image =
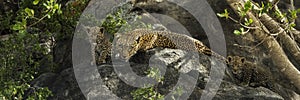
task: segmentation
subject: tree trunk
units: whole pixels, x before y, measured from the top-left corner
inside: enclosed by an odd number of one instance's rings
[[[259,41],[263,41],[262,45],[267,48],[267,53],[271,55],[270,56],[276,68],[278,68],[291,82],[295,86],[300,90],[300,73],[290,61],[279,44],[274,37],[268,34],[263,31],[262,27],[264,27],[261,23],[259,19],[254,16],[251,12],[247,12],[247,17],[253,19],[253,25],[258,27],[260,28],[254,29],[253,36]],[[227,0],[228,3],[234,11],[238,14],[238,8],[243,8],[244,6],[244,1],[242,0]]]

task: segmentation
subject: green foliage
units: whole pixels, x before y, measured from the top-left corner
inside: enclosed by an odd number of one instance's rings
[[[222,18],[225,17],[227,19],[230,17],[228,12],[226,8],[224,11],[224,13],[217,13],[218,16]]]
[[[102,28],[103,26],[106,31],[107,32],[113,34],[117,32],[119,28],[120,29],[123,25],[128,25],[128,24],[125,18],[122,18],[124,17],[120,14],[124,13],[123,10],[119,10],[119,12],[118,12],[114,15],[111,14],[107,15],[107,17],[103,23],[102,24]]]
[[[296,26],[295,21],[298,17],[297,15],[300,13],[300,8],[298,9],[292,10],[290,9],[289,8],[288,13],[281,13],[280,10],[276,10],[274,13],[276,17],[276,18],[281,19],[280,22],[287,23],[288,25],[287,24],[287,29],[290,29]]]
[[[261,2],[261,5],[258,4],[253,2],[250,0],[246,0],[245,4],[244,5],[239,7],[238,9],[238,13],[241,19],[237,20],[239,21],[233,19],[233,18],[229,16],[229,13],[226,8],[224,11],[224,13],[217,13],[218,16],[222,18],[225,17],[227,19],[229,18],[235,22],[241,25],[241,26],[238,30],[234,30],[234,32],[232,32],[236,35],[243,35],[247,33],[251,28],[251,24],[253,23],[253,19],[249,18],[247,18],[246,14],[250,11],[256,15],[258,15],[260,18],[263,13],[270,13],[268,12],[272,9],[272,5],[269,3],[267,3]],[[280,16],[284,17],[281,15],[280,15]],[[253,3],[255,4],[252,4]],[[248,31],[245,31],[246,30]]]
[[[132,97],[133,95],[133,100],[163,100],[165,96],[165,95],[160,94],[158,91],[158,85],[155,85],[150,87],[144,88],[140,88],[136,90],[131,92]],[[160,76],[160,72],[158,68],[154,68],[152,67],[146,72],[147,74],[147,76],[152,78],[156,80],[159,84],[163,84],[164,77],[162,77]],[[183,93],[183,88],[181,86],[174,88],[174,91],[172,92],[172,96],[171,96],[173,100],[178,100],[179,98],[177,97],[180,97]]]
[[[241,19],[238,21],[229,16],[229,11],[228,13],[227,8],[226,10],[225,8],[223,13],[217,13],[218,16],[222,18],[226,17],[224,18],[228,19],[229,18],[235,22],[240,24],[242,27],[238,30],[234,30],[234,32],[233,33],[237,35],[242,35],[247,33],[244,28],[249,28],[249,26],[253,23],[253,19],[250,19],[246,17],[247,12],[254,10],[254,4],[253,6],[251,0],[247,0],[243,7],[239,7],[238,9],[238,13],[240,17],[244,19],[244,21],[241,20]],[[263,12],[267,9],[260,8],[259,11],[262,12]]]
[[[27,13],[28,17],[33,17],[34,15],[34,10],[29,8],[25,8],[25,12]]]
[[[68,4],[63,8],[62,7],[58,0],[21,0],[14,6],[8,6],[12,8],[5,10],[0,10],[0,32],[5,34],[9,34],[10,38],[7,40],[0,40],[0,45],[0,99],[6,100],[19,99],[39,100],[43,100],[50,96],[51,96],[51,91],[46,87],[34,87],[30,85],[31,81],[45,71],[52,71],[56,68],[48,68],[49,67],[53,67],[52,62],[53,55],[49,52],[49,48],[51,50],[53,46],[49,47],[42,44],[48,41],[54,37],[56,41],[67,38],[71,37],[73,33],[74,29],[77,24],[77,20],[83,10],[87,4],[89,0],[74,0],[72,3]],[[12,2],[3,1],[7,4]],[[45,66],[48,69],[53,69],[51,70],[45,70]],[[49,65],[45,65],[46,61]],[[14,8],[16,5],[16,9]]]
[[[244,25],[249,26],[253,23],[253,19],[249,18],[251,19],[245,18],[245,22]]]
[[[159,93],[156,91],[155,91],[154,87],[150,87],[146,88],[141,88],[136,90],[132,92],[131,93],[132,97],[133,95],[133,100],[163,100],[164,96]]]
[[[234,30],[234,34],[237,35],[242,35],[246,33],[244,29],[245,28],[241,28],[238,30]]]
[[[27,25],[26,27],[27,22],[26,19],[22,19],[22,21],[16,21],[16,22],[13,26],[12,24],[12,29],[10,30],[19,31],[17,32],[21,35],[19,36],[24,36],[24,35],[26,31],[26,29]]]
[[[164,78],[160,76],[159,72],[160,74],[160,70],[157,68],[150,68],[152,69],[148,70],[148,72],[147,76],[153,78],[157,81],[159,82],[163,82]]]
[[[44,97],[52,96],[51,92],[47,87],[45,88],[40,88],[34,89],[33,95],[30,95],[28,98],[28,100],[43,100],[46,98]]]
[[[276,9],[272,6],[275,6],[273,5],[269,2],[263,2],[262,0],[261,5],[261,7],[259,7],[258,12],[259,17],[261,17],[262,14],[265,13],[275,16],[274,17],[281,20],[279,21],[283,23],[288,23],[288,27],[287,25],[288,29],[289,29],[296,26],[296,23],[295,25],[294,20],[298,17],[297,15],[300,11],[300,9],[292,10],[289,9],[288,11],[288,15],[287,13],[280,13],[282,12],[278,9]],[[255,13],[257,13],[256,11]]]
[[[175,96],[176,96],[180,97],[183,93],[183,88],[181,87],[177,87],[176,89],[175,87],[175,92],[173,94],[172,98],[173,100],[177,100],[181,98],[175,98]]]
[[[141,19],[141,17],[135,13],[131,13],[131,14],[128,13],[129,9],[126,5],[123,7],[119,7],[115,9],[112,13],[107,15],[105,19],[102,23],[101,27],[103,27],[106,34],[107,33],[112,34],[112,35],[118,32],[124,32],[139,28],[151,28],[152,26],[151,24],[147,24],[143,22],[137,21],[137,20]],[[133,23],[130,23],[131,22]]]
[[[18,99],[22,99],[26,90],[33,88],[29,84],[35,77],[39,72],[39,68],[41,60],[41,57],[47,57],[47,49],[39,44],[39,40],[38,36],[30,34],[26,33],[22,36],[18,36],[21,34],[13,35],[13,37],[6,41],[1,41],[1,43],[0,44],[2,48],[0,50],[1,54],[0,55],[0,89],[0,98],[5,98],[10,100],[13,99],[17,98]],[[40,88],[44,91],[38,91],[33,93],[35,94],[30,94],[30,96],[38,95],[42,95],[43,96],[39,98],[44,98],[48,97],[51,93],[48,89],[44,88]]]
[[[82,16],[81,15],[80,24],[87,26],[95,26],[102,27],[104,30],[105,35],[109,35],[106,37],[110,37],[110,40],[113,40],[114,34],[119,32],[121,33],[133,30],[133,29],[142,28],[152,28],[152,26],[151,24],[147,24],[141,21],[141,16],[136,13],[138,12],[131,12],[132,8],[132,5],[130,4],[125,4],[123,5],[114,7],[110,13],[106,15],[106,16],[102,21],[102,19],[100,20],[93,15],[86,14]]]
[[[131,92],[131,96],[132,95],[134,100],[163,100],[164,97],[165,96],[157,92],[157,88],[154,86],[151,87],[145,88],[140,88],[136,90]],[[147,76],[155,79],[156,81],[161,82],[163,81],[163,77],[160,77],[159,73],[160,73],[159,69],[157,68],[153,68],[149,69],[146,73],[148,73]]]
[[[66,4],[60,4],[61,0],[22,0],[17,3],[16,9],[14,9],[3,11],[0,8],[0,32],[10,35],[10,39],[0,42],[0,91],[0,99],[8,100],[15,99],[27,99],[34,100],[36,99],[41,100],[51,96],[51,91],[45,87],[34,87],[30,85],[31,81],[33,80],[42,73],[45,72],[44,67],[54,67],[47,71],[54,71],[59,68],[51,63],[53,56],[48,50],[53,50],[54,43],[48,47],[41,44],[44,43],[53,38],[57,41],[62,41],[66,39],[70,39],[73,35],[74,29],[78,23],[78,20],[82,12],[86,7],[89,0],[75,0],[71,1]],[[108,16],[106,21],[102,23],[108,33],[112,33],[112,34],[122,27],[126,27],[126,29],[141,27],[150,27],[152,26],[142,23],[136,23],[134,24],[128,23],[128,20],[140,18],[137,16],[132,16],[129,19],[125,12],[121,10],[117,10],[117,11]],[[45,66],[45,62],[50,65]]]
[[[297,13],[299,13],[300,11],[300,9],[296,9],[298,10],[289,10],[289,12],[291,16],[290,15],[291,19],[296,19],[297,17]]]
[[[289,10],[289,15],[291,16],[288,16],[288,18],[286,22],[289,22],[288,27],[288,29],[290,29],[296,26],[295,21],[298,17],[298,16],[296,15],[300,13],[300,7],[299,9],[293,10]],[[287,15],[282,15],[285,16]]]
[[[286,13],[282,14],[278,11],[276,10],[275,12],[276,18],[282,19],[282,18],[286,17],[287,14]]]
[[[245,4],[244,5],[244,9],[241,11],[246,12],[247,12],[251,10],[253,7],[253,6],[250,0],[247,0]]]
[[[247,12],[253,9],[253,6],[250,0],[247,0],[245,4],[244,3],[244,7],[238,9],[239,16],[244,17],[245,17]]]
[[[35,5],[37,5],[38,4],[40,0],[34,0],[33,3]]]
[[[264,13],[268,13],[272,7],[271,3],[264,4],[266,3],[261,2],[261,6],[258,11],[259,11],[259,16],[260,16]]]
[[[47,2],[42,4],[48,9],[44,12],[46,12],[48,13],[44,16],[48,16],[46,17],[51,18],[52,15],[56,13],[59,14],[63,13],[62,12],[61,9],[61,5],[57,3],[55,2],[57,1],[51,0],[47,1],[45,1]]]

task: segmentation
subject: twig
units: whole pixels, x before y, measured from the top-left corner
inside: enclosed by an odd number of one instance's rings
[[[28,26],[29,27],[31,27],[37,24],[49,15],[47,14],[45,15],[44,16],[34,23]]]

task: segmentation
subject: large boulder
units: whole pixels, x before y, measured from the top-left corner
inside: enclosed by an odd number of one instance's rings
[[[46,86],[42,84],[50,84],[49,89],[53,92],[54,96],[48,99],[90,99],[96,98],[100,95],[108,95],[113,96],[115,95],[123,99],[132,99],[131,92],[137,89],[137,88],[127,84],[118,77],[119,73],[115,73],[114,66],[121,67],[126,66],[121,63],[117,63],[116,65],[108,64],[104,64],[97,66],[98,72],[100,75],[99,77],[92,75],[88,77],[83,77],[85,73],[89,73],[89,68],[83,69],[78,69],[68,68],[61,72],[58,76],[50,74],[40,76],[40,78],[35,79],[35,85]],[[169,93],[176,84],[181,74],[190,74],[192,70],[199,72],[199,76],[193,78],[196,78],[197,82],[193,92],[189,97],[191,99],[200,99],[201,94],[203,94],[204,89],[210,75],[208,70],[212,70],[206,66],[211,66],[210,58],[206,56],[202,55],[196,56],[191,56],[191,53],[184,51],[176,49],[151,49],[146,52],[137,54],[131,58],[130,63],[132,70],[138,75],[142,76],[146,76],[145,72],[152,66],[157,66],[166,67],[165,71],[164,80],[164,84],[159,84],[159,92],[165,95]],[[244,87],[237,85],[225,75],[226,80],[224,80],[218,89],[218,91],[214,98],[215,100],[228,99],[250,99],[267,100],[271,99],[278,100],[283,100],[282,96],[264,87]],[[81,70],[82,74],[81,74],[76,78],[74,74],[74,70]],[[88,87],[90,91],[82,91],[78,86],[84,87]],[[112,94],[102,91],[99,86],[104,88],[112,92]],[[136,62],[142,59],[147,60],[140,63]],[[79,83],[78,79],[81,78],[85,80],[80,82]],[[98,79],[103,83],[93,83],[97,81]],[[221,71],[218,73],[222,73]]]

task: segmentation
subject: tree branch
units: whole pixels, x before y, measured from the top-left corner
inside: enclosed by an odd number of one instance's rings
[[[246,14],[249,18],[253,19],[253,25],[256,26],[261,27],[257,29],[254,29],[253,36],[259,41],[264,41],[262,44],[263,46],[267,48],[267,53],[271,55],[270,56],[276,68],[278,68],[291,82],[295,86],[300,90],[300,73],[290,61],[279,44],[274,37],[270,36],[270,35],[265,33],[262,28],[263,26],[258,18],[255,17],[251,12],[247,12],[247,14]],[[242,0],[227,0],[228,3],[234,11],[238,14],[238,8],[243,8],[244,6],[244,1]]]
[[[260,20],[267,28],[268,29],[269,29],[271,33],[279,33],[278,36],[280,43],[283,43],[283,47],[286,48],[287,51],[291,53],[292,57],[295,59],[298,64],[299,64],[300,60],[300,53],[299,48],[297,44],[286,32],[282,27],[280,27],[279,23],[278,23],[269,16],[266,14],[262,14],[261,18],[260,16]]]

